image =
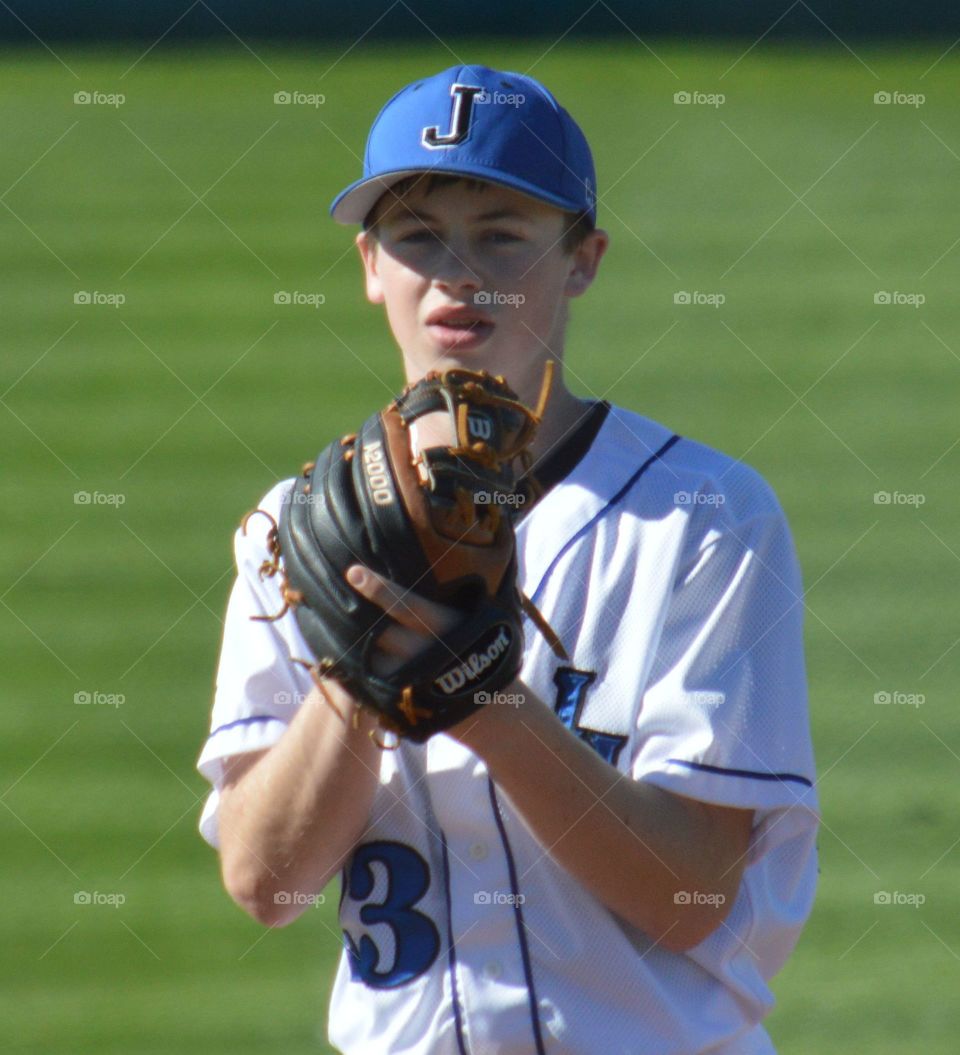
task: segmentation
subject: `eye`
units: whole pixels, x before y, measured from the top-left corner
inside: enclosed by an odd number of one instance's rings
[[[423,228],[417,228],[399,236],[395,239],[400,243],[413,244],[423,244],[437,240],[438,236],[433,231]]]
[[[490,231],[486,236],[487,240],[499,244],[509,244],[518,242],[523,240],[520,236],[508,231],[502,230]]]

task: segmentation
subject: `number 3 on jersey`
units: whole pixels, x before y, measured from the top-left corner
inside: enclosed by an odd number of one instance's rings
[[[436,958],[440,947],[439,933],[432,920],[414,908],[427,892],[430,880],[429,868],[419,853],[406,844],[390,841],[376,841],[361,845],[355,852],[344,875],[344,896],[363,904],[359,912],[359,920],[367,926],[386,924],[392,930],[394,950],[392,965],[383,970],[381,950],[369,934],[363,934],[357,944],[349,933],[344,931],[352,978],[373,988],[390,989],[406,984],[427,970]],[[386,891],[381,901],[370,901],[375,885],[374,863],[378,863],[386,872]]]

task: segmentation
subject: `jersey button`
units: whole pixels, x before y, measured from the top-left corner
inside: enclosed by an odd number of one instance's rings
[[[483,860],[487,857],[488,851],[486,843],[478,842],[470,846],[469,853],[472,859],[479,861]]]
[[[491,980],[497,980],[502,976],[503,972],[502,964],[498,961],[492,961],[484,966],[484,974]]]

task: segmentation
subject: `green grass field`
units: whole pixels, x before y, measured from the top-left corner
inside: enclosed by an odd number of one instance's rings
[[[207,728],[210,692],[231,568],[231,535],[242,513],[313,450],[384,402],[401,377],[383,317],[364,301],[350,232],[327,219],[329,198],[359,171],[366,129],[383,101],[408,80],[457,61],[443,45],[284,50],[236,43],[216,51],[5,52],[2,61],[0,188],[0,422],[3,546],[0,567],[4,875],[0,887],[5,949],[0,986],[5,1051],[20,1053],[299,1055],[324,1051],[326,1003],[339,946],[334,899],[283,931],[267,932],[247,919],[220,889],[215,856],[195,832],[205,786],[193,767]],[[818,904],[795,955],[773,984],[780,1003],[768,1023],[781,1055],[955,1053],[960,1014],[951,997],[960,982],[959,715],[955,708],[960,636],[960,444],[960,358],[957,52],[868,47],[684,46],[626,40],[608,44],[454,44],[456,55],[538,75],[578,117],[595,147],[603,223],[613,238],[598,284],[574,309],[568,356],[575,389],[618,401],[754,464],[776,487],[792,523],[808,589],[807,637],[813,723],[824,811]],[[322,308],[274,304],[277,290],[324,294]],[[324,93],[322,106],[273,104],[280,90]],[[724,294],[722,307],[674,304],[677,291]],[[874,92],[924,93],[923,105],[875,105]],[[673,103],[678,91],[725,94],[722,106]],[[923,906],[874,904],[877,891],[924,895]],[[73,103],[76,91],[125,94],[123,105]],[[74,904],[77,891],[124,895],[124,905]],[[922,695],[923,705],[875,705],[877,692]],[[924,305],[874,304],[879,291],[924,296]],[[79,291],[126,297],[123,306],[73,303]],[[76,693],[123,695],[123,705],[75,704]],[[875,492],[924,498],[876,504]],[[123,498],[77,505],[75,493]]]

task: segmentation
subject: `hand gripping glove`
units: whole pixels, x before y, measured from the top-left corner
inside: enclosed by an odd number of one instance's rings
[[[518,592],[513,520],[530,493],[518,485],[515,463],[529,469],[529,448],[546,402],[551,373],[548,367],[537,409],[523,406],[501,376],[458,369],[429,373],[365,423],[359,432],[329,444],[301,473],[283,503],[279,522],[267,535],[272,559],[264,563],[260,576],[280,574],[284,608],[272,620],[292,609],[316,661],[309,665],[316,682],[333,677],[378,715],[380,727],[419,743],[463,719],[517,677],[523,657],[522,612],[526,611],[557,653],[567,658],[558,639],[531,603]],[[360,562],[407,590],[458,611],[457,624],[389,674],[377,660],[377,640],[392,622],[389,614],[357,593],[344,578],[347,567]],[[410,433],[420,419],[439,410],[449,416],[455,443],[412,451]]]

